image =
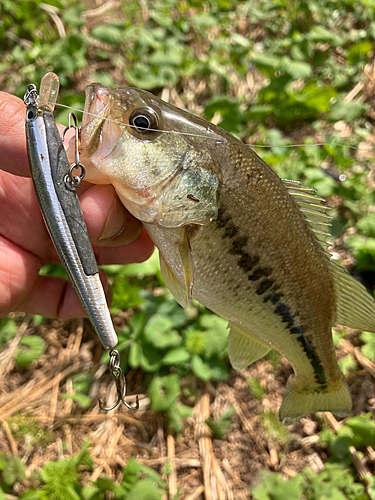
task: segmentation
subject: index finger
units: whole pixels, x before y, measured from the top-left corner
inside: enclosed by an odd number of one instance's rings
[[[26,107],[22,100],[17,97],[4,92],[0,92],[0,113],[2,118],[0,121],[0,169],[8,172],[12,174],[24,177],[30,177],[30,171],[29,167],[26,147],[25,124],[25,119]]]

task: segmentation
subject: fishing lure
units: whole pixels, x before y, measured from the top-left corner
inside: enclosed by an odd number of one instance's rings
[[[75,161],[70,165],[64,149],[63,142],[54,120],[53,112],[59,89],[59,78],[53,73],[49,73],[42,79],[39,96],[35,84],[30,84],[24,97],[26,108],[26,126],[27,149],[32,178],[43,217],[60,259],[101,342],[105,348],[110,350],[110,367],[111,373],[116,382],[117,400],[111,407],[106,408],[99,399],[100,409],[108,411],[114,409],[121,401],[129,409],[139,408],[138,397],[134,408],[125,401],[126,385],[120,365],[120,355],[115,348],[118,342],[111,318],[93,250],[89,238],[76,190],[85,174],[84,166],[79,162],[78,143],[78,130],[74,114],[69,120],[69,125],[65,130],[63,136],[70,127],[75,129]],[[73,174],[76,170],[80,175]],[[70,123],[73,118],[74,124]]]

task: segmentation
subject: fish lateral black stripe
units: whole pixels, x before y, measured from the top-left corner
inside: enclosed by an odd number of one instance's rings
[[[316,355],[311,345],[304,335],[298,336],[298,340],[303,348],[307,356],[314,371],[315,378],[321,387],[320,386],[320,390],[326,389],[327,385],[327,380],[324,371],[324,369],[319,359]]]
[[[275,313],[281,317],[283,323],[287,323],[287,325],[289,329],[294,326],[295,315],[291,312],[290,307],[283,303],[279,303],[276,307],[275,309]]]
[[[248,238],[244,236],[240,236],[235,238],[232,240],[232,246],[231,253],[236,254],[245,254],[245,252],[243,252],[243,247],[246,245]]]
[[[250,275],[249,273],[248,279],[251,281],[256,281],[262,278],[267,277],[272,273],[272,269],[268,267],[257,267]],[[274,282],[271,283],[274,284]]]
[[[218,217],[216,221],[217,227],[224,230],[222,237],[225,238],[231,239],[231,248],[228,250],[234,255],[238,255],[239,257],[237,263],[240,268],[249,273],[260,261],[260,257],[256,255],[253,256],[243,250],[249,239],[245,236],[237,236],[240,231],[238,227],[233,222],[231,216],[226,213],[224,208],[219,208]],[[268,268],[271,273],[273,271]]]
[[[229,250],[231,254],[240,256],[236,264],[246,272],[251,272],[248,276],[249,281],[257,281],[264,278],[257,286],[256,291],[257,295],[262,295],[271,289],[274,293],[269,292],[263,299],[264,302],[270,301],[275,306],[274,313],[281,317],[282,322],[287,324],[290,333],[297,336],[296,338],[301,345],[313,369],[315,378],[322,391],[326,388],[327,383],[323,367],[319,359],[315,353],[311,345],[305,336],[302,326],[297,325],[295,321],[298,316],[293,314],[290,309],[285,303],[281,302],[282,295],[275,292],[280,288],[272,279],[268,278],[272,273],[272,268],[259,266],[260,257],[256,255],[253,256],[244,250],[248,240],[246,236],[239,236],[240,230],[233,222],[231,216],[221,207],[218,212],[218,217],[216,221],[217,227],[224,230],[221,237],[230,239],[232,244]]]
[[[271,303],[275,305],[280,299],[281,301],[282,296],[276,293],[274,294],[268,293],[263,299],[263,300],[265,303],[269,301],[271,301]]]
[[[291,328],[290,329],[291,334],[299,335],[303,335],[304,333],[303,328],[300,326],[295,326]]]
[[[253,257],[246,253],[242,253],[241,256],[237,262],[239,266],[247,272],[249,272],[259,263],[260,259],[257,255]]]
[[[229,238],[233,238],[238,234],[238,230],[237,229],[234,225],[230,224],[225,227],[224,236],[224,237]]]
[[[321,391],[325,389],[327,385],[327,382],[323,367],[319,359],[310,343],[304,334],[303,327],[294,323],[297,316],[293,314],[288,306],[282,302],[277,304],[274,311],[277,314],[282,317],[282,322],[286,323],[291,334],[297,335],[296,339],[301,345],[313,369],[315,378],[320,387]]]
[[[274,285],[274,281],[268,278],[267,278],[262,281],[261,281],[256,289],[256,294],[258,295],[262,295],[269,289]]]

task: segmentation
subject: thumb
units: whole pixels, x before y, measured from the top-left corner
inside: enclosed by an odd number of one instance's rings
[[[30,177],[30,173],[27,155],[26,145],[25,122],[26,107],[22,100],[14,96],[0,91],[0,112],[1,116],[0,125],[0,169],[19,176],[26,177]]]

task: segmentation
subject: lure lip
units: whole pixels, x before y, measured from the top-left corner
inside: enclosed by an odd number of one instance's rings
[[[32,98],[27,100],[25,95],[26,113],[26,131],[28,156],[33,180],[40,207],[49,232],[60,258],[90,320],[103,345],[107,349],[112,349],[116,346],[118,341],[111,318],[92,247],[89,238],[77,195],[74,190],[65,182],[64,178],[69,171],[70,167],[61,138],[50,109],[46,106],[38,107],[36,100]]]

